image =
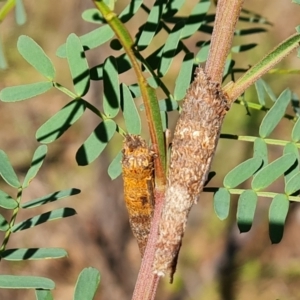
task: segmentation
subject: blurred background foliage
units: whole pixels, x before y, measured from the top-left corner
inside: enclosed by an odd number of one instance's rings
[[[92,265],[101,271],[100,287],[95,299],[130,299],[140,264],[139,250],[130,230],[122,192],[122,178],[112,181],[107,174],[107,168],[123,139],[118,135],[98,160],[86,167],[77,167],[74,154],[99,121],[90,113],[87,114],[57,141],[49,146],[49,154],[41,171],[24,195],[29,200],[54,191],[74,187],[81,189],[82,193],[65,201],[79,213],[74,217],[40,226],[25,234],[15,233],[9,243],[10,247],[63,247],[69,252],[69,258],[51,261],[35,261],[16,263],[1,261],[0,274],[36,275],[49,277],[56,282],[55,299],[71,299],[77,276],[82,268]],[[271,245],[268,235],[268,225],[267,218],[270,199],[259,200],[254,223],[249,233],[239,234],[235,219],[236,201],[232,201],[231,217],[221,222],[213,212],[212,193],[203,193],[199,202],[191,211],[174,284],[169,286],[167,277],[161,284],[156,299],[208,299],[213,300],[256,299],[300,299],[300,269],[299,265],[300,243],[298,236],[300,217],[299,204],[293,203],[288,218],[283,239],[279,245]],[[57,71],[57,81],[71,88],[71,80],[66,61],[56,57],[55,52],[71,32],[81,35],[97,27],[82,20],[81,14],[85,9],[93,7],[92,1],[57,1],[59,2],[43,1],[38,4],[24,0],[28,19],[24,26],[16,26],[13,12],[0,24],[0,35],[9,69],[0,71],[0,89],[9,86],[34,82],[41,79],[39,74],[22,59],[16,48],[17,38],[22,34],[28,35],[38,42],[53,61]],[[0,148],[6,152],[19,175],[25,174],[32,155],[38,144],[33,135],[41,124],[69,101],[64,95],[54,90],[32,100],[13,104],[1,102],[0,135]],[[278,43],[293,33],[299,22],[299,14],[295,13],[295,5],[289,1],[275,0],[270,1],[248,0],[243,6],[266,17],[274,26],[267,26],[268,32],[242,37],[243,42],[258,43],[258,47],[235,57],[238,67],[246,68],[256,62]],[[210,186],[221,186],[226,173],[249,156],[253,147],[252,143],[221,139],[212,168],[217,174]],[[243,106],[235,105],[226,117],[222,132],[243,135],[256,135],[264,112],[252,111],[248,116]],[[300,97],[299,75],[270,75],[263,76],[278,96],[284,88],[289,87]],[[0,300],[34,299],[33,291],[0,290]],[[103,62],[111,49],[106,46],[87,52],[90,67]],[[284,118],[272,135],[277,139],[286,139],[294,125]],[[101,83],[95,82],[85,98],[96,105],[100,105]],[[173,63],[165,81],[171,91],[180,66],[181,58]],[[280,64],[278,68],[300,69],[300,61],[293,53]],[[138,30],[140,18],[145,17],[141,11],[127,24],[133,36]],[[269,147],[269,159],[273,160],[281,155],[282,147]],[[246,100],[256,102],[256,94],[253,86],[245,93]],[[193,0],[185,2],[183,13],[189,13],[197,1]],[[279,180],[271,187],[274,192],[281,192],[284,184]],[[177,112],[171,112],[169,124],[171,130],[176,123]],[[121,11],[128,2],[117,1],[115,11]],[[126,72],[126,77],[121,75],[120,80],[129,83],[134,82]],[[195,44],[191,38],[186,44],[192,50]],[[23,219],[32,215],[30,211],[18,217]],[[154,43],[163,44],[164,40],[155,39]],[[240,45],[238,36],[234,41],[234,45]],[[242,22],[238,27],[243,28]]]

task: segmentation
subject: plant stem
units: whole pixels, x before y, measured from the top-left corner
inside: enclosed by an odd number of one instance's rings
[[[96,6],[99,10],[116,35],[124,49],[130,60],[137,77],[138,82],[141,92],[145,108],[149,129],[151,139],[154,150],[157,155],[155,162],[155,180],[156,186],[160,189],[165,186],[165,173],[166,165],[164,137],[159,107],[155,91],[152,87],[150,87],[142,72],[141,68],[135,56],[134,49],[134,43],[127,29],[118,18],[114,12],[110,10],[106,4],[101,0],[93,0]]]
[[[153,300],[155,297],[157,287],[160,277],[153,273],[152,267],[153,263],[156,244],[158,237],[158,227],[160,220],[164,202],[164,191],[160,192],[156,190],[155,195],[155,206],[154,215],[152,220],[151,229],[148,239],[147,245],[139,272],[133,295],[132,300]]]
[[[265,74],[277,64],[284,58],[294,50],[299,47],[300,39],[300,34],[296,33],[288,38],[276,47],[270,52],[267,55],[251,68],[241,77],[232,85],[232,82],[230,85],[226,85],[223,90],[227,95],[231,102],[235,101],[242,93],[256,81]]]
[[[230,134],[224,134],[224,133],[220,135],[220,138],[225,139],[233,139],[242,141],[253,142],[258,138],[260,138],[261,137],[251,136],[242,136]],[[284,146],[290,143],[291,143],[291,141],[279,140],[275,139],[271,139],[263,138],[266,144],[273,145]],[[294,143],[297,148],[300,148],[300,143]]]
[[[13,0],[8,0],[3,6],[0,11],[0,23],[1,23],[10,11],[15,7],[15,2],[17,1]]]
[[[240,13],[244,0],[219,0],[217,6],[216,15],[209,53],[205,68],[205,71],[208,77],[210,77],[212,82],[221,83],[222,81],[225,62],[230,51],[234,34],[234,32]]]

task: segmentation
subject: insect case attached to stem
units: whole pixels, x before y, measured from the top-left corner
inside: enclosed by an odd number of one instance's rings
[[[123,153],[122,166],[124,186],[124,194],[126,206],[129,214],[129,220],[132,231],[137,240],[138,245],[142,256],[143,256],[147,242],[154,210],[154,198],[153,194],[154,188],[154,180],[153,175],[154,171],[153,158],[154,153],[150,150],[145,141],[139,135],[130,135],[128,134],[125,139],[123,147]]]

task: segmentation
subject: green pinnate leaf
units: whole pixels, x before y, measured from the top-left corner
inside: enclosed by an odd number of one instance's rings
[[[263,138],[265,138],[269,136],[278,124],[283,117],[286,109],[291,100],[291,94],[290,90],[286,89],[287,90],[283,91],[272,107],[268,112],[262,121],[259,130],[259,135]]]
[[[46,143],[50,143],[56,140],[78,120],[83,114],[86,108],[86,102],[81,99],[77,99],[79,100],[74,100],[70,102],[66,105],[58,112],[47,121],[37,130],[36,134],[36,138],[39,142]]]
[[[22,188],[23,187],[24,188],[28,187],[29,184],[37,174],[44,161],[45,158],[48,150],[48,147],[45,145],[40,145],[36,150],[33,156],[32,163],[31,161],[31,166],[28,171],[23,182]]]
[[[34,227],[43,223],[55,220],[72,216],[76,214],[76,211],[72,208],[60,208],[52,211],[47,212],[40,215],[35,216],[19,223],[14,225],[12,228],[12,232],[22,231],[23,230]]]
[[[178,101],[178,100],[182,100],[185,97],[187,89],[189,88],[191,80],[193,65],[194,61],[194,57],[193,53],[187,53],[185,56],[181,65],[178,77],[176,78],[174,95],[174,99]]]
[[[111,56],[105,60],[103,72],[103,84],[104,90],[103,101],[103,105],[104,113],[111,118],[115,117],[118,113],[120,108],[120,98],[119,81],[118,70],[115,58]]]
[[[74,294],[74,300],[83,300],[81,299],[89,300],[93,300],[100,282],[100,274],[98,270],[94,268],[88,267],[90,268],[85,268],[80,274],[77,281]]]
[[[142,125],[141,124],[141,120],[137,109],[133,98],[130,91],[126,85],[122,83],[120,86],[121,94],[121,107],[127,130],[129,132],[132,134],[140,134]]]
[[[286,195],[281,194],[277,194],[272,201],[272,202],[269,209],[269,235],[272,243],[279,243],[281,240],[283,236],[284,226],[286,218],[288,213],[289,207],[289,201]]]
[[[115,157],[110,164],[108,168],[108,174],[112,180],[116,179],[122,172],[122,167],[121,163],[122,157],[122,151],[119,151],[117,155]]]
[[[19,37],[17,45],[18,50],[25,60],[35,68],[35,69],[49,80],[52,81],[54,78],[56,73],[53,65],[51,61],[40,46],[31,38],[27,36],[23,35]]]
[[[73,188],[71,189],[69,189],[55,192],[39,198],[29,201],[21,205],[22,208],[31,208],[43,205],[49,203],[54,202],[63,198],[79,194],[81,190]]]
[[[83,144],[78,150],[76,154],[76,160],[79,165],[87,165],[94,161],[102,152],[105,148],[113,136],[116,130],[116,124],[112,119],[107,119],[99,124],[96,128]]]
[[[1,257],[5,260],[12,261],[33,260],[52,259],[67,257],[67,253],[64,249],[60,248],[17,248],[15,249],[8,249],[4,251],[1,253]]]
[[[10,196],[4,192],[0,190],[0,207],[4,208],[5,209],[13,209],[17,207],[18,205],[17,201]]]
[[[225,188],[219,188],[217,192],[214,195],[214,209],[216,214],[220,220],[223,220],[227,218],[229,214],[230,206],[230,195],[229,191]]]
[[[267,187],[282,175],[292,166],[297,158],[295,154],[293,153],[287,153],[263,168],[258,172],[255,174],[251,185],[253,190],[258,191],[263,189]]]
[[[11,186],[17,188],[19,188],[21,185],[17,176],[6,154],[3,150],[0,150],[0,174],[3,179]]]
[[[261,166],[263,162],[261,157],[257,156],[254,157],[249,159],[245,161],[236,167],[227,174],[224,179],[223,183],[224,187],[229,188],[234,188],[248,179],[255,174],[255,173]]]
[[[78,36],[71,34],[67,39],[66,46],[66,50],[67,58],[75,90],[78,97],[82,97],[88,92],[90,83],[90,78],[89,67],[85,55],[82,44]]]
[[[254,191],[250,190],[246,190],[240,195],[238,203],[237,212],[237,222],[240,232],[247,232],[251,229],[255,213],[255,211],[257,203],[257,195]]]
[[[35,97],[44,93],[45,93],[50,90],[53,86],[52,82],[47,81],[49,82],[41,82],[23,85],[8,87],[4,88],[0,93],[0,97],[1,101],[6,102],[14,102],[26,100]]]
[[[47,278],[42,277],[30,276],[24,276],[4,275],[0,275],[0,288],[13,289],[54,289],[55,287],[55,283],[51,280]]]

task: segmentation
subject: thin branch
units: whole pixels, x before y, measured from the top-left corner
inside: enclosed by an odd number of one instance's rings
[[[222,81],[225,62],[230,51],[234,34],[234,32],[240,13],[244,0],[220,0],[217,5],[216,16],[211,42],[209,55],[206,63],[205,70],[207,76],[211,78],[211,81],[216,82],[221,84]]]

